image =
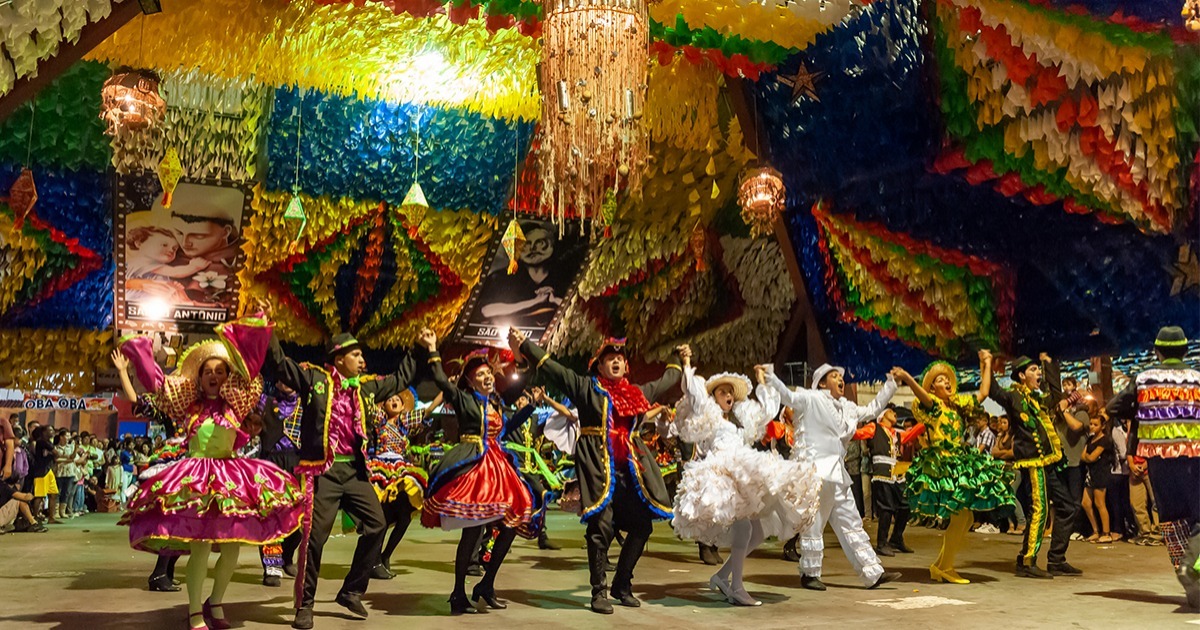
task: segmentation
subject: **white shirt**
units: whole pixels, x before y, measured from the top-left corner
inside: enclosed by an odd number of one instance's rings
[[[793,457],[803,456],[807,450],[807,457],[813,461],[822,480],[842,484],[849,484],[851,480],[843,463],[847,453],[847,446],[858,426],[878,417],[897,390],[897,382],[889,376],[884,386],[872,402],[864,406],[844,398],[835,400],[828,390],[790,389],[774,374],[769,373],[766,383],[778,392],[783,404],[793,409],[797,444],[793,451]]]

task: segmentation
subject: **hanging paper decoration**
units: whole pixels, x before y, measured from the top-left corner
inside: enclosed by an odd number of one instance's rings
[[[182,168],[179,157],[174,147],[170,147],[158,166],[158,173],[159,181],[163,189],[163,193],[162,204],[164,208],[171,208],[173,193],[182,174]]]
[[[526,243],[526,237],[515,217],[510,222],[501,240],[501,243],[508,258],[507,274],[511,275],[515,274],[518,269],[518,262]]]
[[[1180,246],[1177,256],[1168,269],[1172,277],[1171,295],[1176,296],[1184,292],[1200,290],[1200,261],[1195,250],[1193,250],[1191,244],[1186,243]]]
[[[774,223],[783,211],[786,203],[786,191],[780,172],[769,166],[761,166],[747,171],[739,187],[739,204],[742,210],[743,221],[751,228],[751,234],[756,237],[770,233]]]
[[[290,221],[300,221],[294,238],[289,249],[293,254],[298,246],[302,235],[307,224],[307,216],[304,210],[303,203],[298,193],[294,191],[283,213],[283,219]]]
[[[405,196],[399,208],[402,213],[407,217],[410,225],[417,226],[421,224],[427,212],[430,208],[425,196],[423,189],[418,181],[414,181]]]
[[[15,216],[14,227],[20,228],[25,218],[30,212],[37,201],[38,195],[32,172],[29,168],[23,168],[9,191],[8,204]]]
[[[689,241],[689,246],[695,262],[695,271],[702,272],[708,269],[705,259],[707,235],[704,229],[698,224],[692,231]]]
[[[105,83],[101,90],[102,100],[101,118],[107,122],[109,135],[117,136],[122,130],[135,131],[145,130],[157,125],[166,109],[166,103],[159,94],[160,79],[158,74],[150,70],[119,67]]]
[[[601,209],[601,219],[604,227],[603,234],[604,238],[612,238],[612,226],[615,220],[618,207],[615,191],[610,190],[606,191],[603,203]]]
[[[543,30],[542,61],[539,74],[542,97],[540,174],[543,186],[540,200],[552,220],[562,222],[571,206],[583,222],[600,223],[603,203],[607,190],[640,189],[647,149],[641,123],[647,88],[648,29],[645,0],[550,0]]]
[[[791,75],[779,75],[776,80],[792,89],[791,102],[794,107],[803,96],[817,102],[820,101],[815,89],[815,82],[825,73],[821,72],[810,72],[804,63],[800,63],[798,69]]]
[[[0,23],[3,27],[4,46],[7,54],[0,57],[0,96],[7,94],[14,86],[16,80],[37,75],[39,63],[56,56],[63,45],[77,43],[83,30],[89,23],[94,24],[109,16],[115,3],[111,0],[56,0],[31,2],[0,2]]]

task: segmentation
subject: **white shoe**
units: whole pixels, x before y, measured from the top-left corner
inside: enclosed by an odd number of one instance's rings
[[[976,531],[977,533],[988,534],[999,534],[999,529],[994,524],[987,523],[980,526]]]

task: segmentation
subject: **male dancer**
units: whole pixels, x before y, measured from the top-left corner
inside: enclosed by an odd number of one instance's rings
[[[1011,369],[1012,387],[1005,391],[992,375],[989,397],[1005,409],[1013,439],[1014,469],[1027,471],[1031,487],[1031,509],[1021,551],[1016,561],[1015,576],[1032,578],[1051,578],[1057,575],[1074,576],[1083,572],[1066,562],[1066,555],[1077,512],[1068,489],[1066,463],[1051,413],[1059,413],[1072,431],[1081,431],[1082,423],[1066,412],[1068,402],[1062,395],[1058,367],[1045,352],[1039,356],[1040,364],[1025,356],[1016,359]],[[1054,510],[1054,525],[1046,571],[1037,567],[1036,562],[1044,534],[1048,502]],[[1039,391],[1044,375],[1048,390],[1046,394]]]
[[[1200,372],[1183,361],[1187,351],[1187,340],[1182,327],[1168,326],[1159,331],[1155,343],[1158,363],[1131,380],[1127,388],[1111,400],[1106,408],[1111,418],[1131,420],[1129,458],[1140,457],[1147,461],[1155,500],[1170,558],[1187,596],[1188,606],[1200,612],[1200,445]]]
[[[806,450],[813,460],[822,481],[819,512],[811,527],[802,534],[800,567],[802,587],[823,592],[827,588],[820,579],[824,547],[823,532],[827,522],[832,526],[847,557],[867,588],[874,588],[902,577],[899,572],[885,572],[864,529],[851,490],[851,480],[843,463],[849,442],[859,425],[879,416],[896,391],[895,368],[874,400],[869,405],[861,406],[845,398],[844,368],[823,364],[814,373],[811,389],[790,390],[775,374],[772,365],[757,366],[756,370],[764,370],[767,384],[779,392],[783,404],[793,409],[796,428],[796,445],[792,456],[803,456]]]
[[[264,393],[258,410],[261,415],[263,428],[260,435],[261,449],[259,456],[272,462],[285,471],[293,471],[299,459],[297,448],[300,433],[299,427],[302,410],[296,392],[282,383],[276,383],[272,394]],[[284,575],[295,576],[294,554],[301,542],[302,532],[298,530],[283,540],[264,545],[259,549],[263,568],[263,582],[264,586],[279,587]]]
[[[875,423],[869,423],[855,432],[854,439],[867,441],[871,458],[871,490],[878,518],[877,536],[875,550],[877,555],[892,557],[896,552],[914,553],[905,543],[903,536],[910,512],[906,496],[906,483],[905,472],[908,465],[900,463],[899,458],[902,447],[919,437],[925,430],[923,423],[907,431],[896,426],[900,417],[910,418],[914,416],[907,408],[889,404]]]
[[[367,426],[366,399],[373,398],[376,405],[406,389],[415,378],[418,363],[410,353],[402,360],[396,372],[386,377],[363,376],[366,365],[358,340],[346,332],[333,336],[327,348],[327,365],[297,364],[286,356],[273,335],[262,371],[265,378],[276,380],[295,390],[302,402],[298,471],[311,501],[311,509],[304,522],[306,536],[301,549],[303,581],[297,580],[297,611],[292,627],[303,630],[313,627],[313,608],[323,548],[331,532],[339,507],[358,521],[360,536],[350,569],[335,601],[360,617],[369,615],[360,598],[368,586],[371,571],[379,562],[386,521],[376,493],[370,482],[366,466]]]
[[[509,342],[514,354],[521,356],[549,383],[565,393],[577,406],[580,424],[580,435],[575,447],[575,462],[581,491],[582,521],[587,524],[586,535],[592,591],[591,610],[603,614],[611,614],[605,570],[608,549],[616,530],[627,531],[612,583],[612,596],[623,606],[638,607],[641,602],[632,594],[633,571],[651,534],[654,519],[669,519],[672,515],[671,501],[653,452],[648,449],[639,434],[639,428],[652,402],[680,383],[682,372],[678,364],[668,365],[663,377],[651,383],[635,386],[626,379],[627,363],[624,340],[610,339],[601,344],[589,365],[590,375],[579,374],[552,360],[547,353],[514,328],[510,330]],[[684,345],[675,349],[681,358],[692,356],[690,348]]]

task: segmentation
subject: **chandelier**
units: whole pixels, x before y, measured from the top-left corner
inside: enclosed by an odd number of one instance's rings
[[[539,161],[542,185],[542,205],[553,220],[561,223],[572,207],[583,223],[589,219],[609,225],[612,219],[602,212],[606,195],[622,190],[638,191],[647,154],[647,141],[640,125],[647,87],[648,39],[648,18],[646,0],[543,0],[546,17],[543,26],[543,50],[539,81],[542,97],[541,134]]]
[[[101,117],[109,124],[106,133],[117,136],[121,130],[138,131],[154,126],[161,118],[166,108],[166,103],[159,93],[160,77],[152,71],[127,67],[121,67],[116,70],[104,84],[101,91],[102,101]]]
[[[750,228],[752,237],[758,237],[769,233],[775,220],[784,211],[786,200],[786,190],[780,173],[769,165],[749,169],[744,175],[739,186],[739,203],[743,220]]]
[[[1185,0],[1181,13],[1186,25],[1187,29],[1194,32],[1200,30],[1200,0]]]

